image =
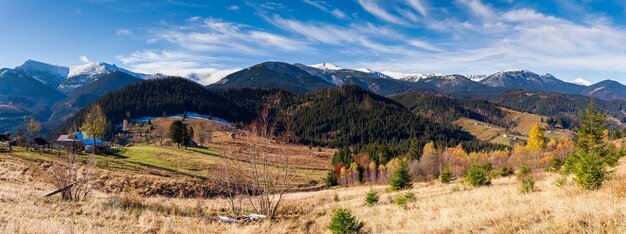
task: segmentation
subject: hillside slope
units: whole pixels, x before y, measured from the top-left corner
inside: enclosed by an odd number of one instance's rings
[[[201,85],[187,79],[181,78],[164,78],[158,79],[148,80],[128,86],[120,90],[109,93],[90,105],[100,105],[110,123],[117,124],[129,116],[133,118],[147,116],[161,116],[169,114],[179,114],[185,112],[193,112],[205,115],[209,115],[235,122],[241,121],[245,122],[250,121],[254,118],[255,114],[251,113],[235,103],[214,92],[207,89]],[[66,132],[71,129],[78,129],[89,107],[88,106],[75,114],[57,129],[55,133]]]

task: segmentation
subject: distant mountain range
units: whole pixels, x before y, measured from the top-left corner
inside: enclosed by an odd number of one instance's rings
[[[347,69],[328,63],[310,65],[275,62],[264,62],[234,73],[207,87],[211,89],[238,88],[248,87],[280,89],[296,94],[313,92],[351,84],[382,96],[389,96],[412,92],[427,94],[442,94],[460,98],[474,98],[491,99],[509,90],[515,89],[535,91],[544,91],[565,94],[586,96],[606,100],[626,100],[626,86],[616,81],[606,80],[587,86],[563,81],[549,74],[540,75],[527,70],[519,70],[501,71],[490,75],[426,74],[416,73],[380,72],[367,68]],[[64,121],[73,113],[108,93],[149,78],[166,77],[160,74],[155,75],[138,73],[110,64],[98,62],[77,66],[59,66],[32,60],[28,60],[14,68],[5,68],[0,71],[0,133],[23,123],[25,117],[34,116],[39,120],[54,125]]]
[[[372,92],[386,96],[404,93],[413,91],[434,92],[457,95],[464,97],[478,97],[485,98],[494,97],[507,90],[514,89],[521,89],[539,91],[546,91],[569,94],[579,94],[606,100],[613,100],[617,99],[626,100],[626,87],[618,82],[609,80],[602,81],[588,86],[563,81],[550,74],[540,75],[528,70],[515,70],[501,71],[491,75],[469,75],[421,74],[415,73],[411,74],[392,72],[378,72],[367,68],[355,69],[345,69],[335,65],[327,63],[313,65],[293,64],[278,62],[265,62],[232,74],[213,84],[208,86],[209,88],[242,87],[279,88],[296,93],[309,92],[346,84],[354,84]]]
[[[62,122],[70,115],[107,93],[120,89],[130,84],[139,82],[147,78],[159,77],[163,75],[152,75],[137,73],[109,64],[100,62],[71,67],[54,65],[32,60],[28,60],[16,67],[0,69],[0,133],[9,130],[24,123],[26,117],[34,117],[38,120],[52,126]]]

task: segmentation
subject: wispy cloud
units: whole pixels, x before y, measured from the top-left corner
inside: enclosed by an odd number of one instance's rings
[[[329,13],[335,17],[341,19],[345,19],[349,18],[347,14],[341,10],[337,8],[334,8],[327,3],[326,1],[320,0],[304,0],[302,1],[322,11]]]
[[[83,55],[79,57],[79,60],[84,63],[86,64],[87,63],[91,63],[91,60],[87,59],[89,58],[87,57]]]
[[[150,40],[154,42],[160,40],[166,41],[187,49],[195,51],[214,52],[222,52],[226,51],[230,53],[239,54],[255,55],[262,54],[277,50],[282,51],[297,51],[301,52],[309,50],[309,47],[304,43],[279,35],[257,30],[250,26],[211,18],[202,20],[199,18],[192,18],[189,25],[169,27],[170,28],[156,30],[153,36]]]
[[[121,28],[116,30],[116,35],[121,36],[129,36],[133,35],[133,32],[127,29],[126,29]]]

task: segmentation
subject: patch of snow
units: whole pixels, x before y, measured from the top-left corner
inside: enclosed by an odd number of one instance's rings
[[[339,70],[344,69],[334,64],[330,63],[322,63],[320,64],[308,65],[308,66],[322,70]]]
[[[571,82],[577,84],[581,85],[588,86],[589,86],[593,84],[593,83],[582,78],[576,78],[576,79]]]

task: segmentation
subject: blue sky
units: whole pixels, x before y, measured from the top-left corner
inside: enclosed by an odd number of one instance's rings
[[[610,79],[626,82],[626,5],[623,1],[559,0],[533,1],[501,0],[343,0],[339,1],[307,0],[260,1],[248,0],[195,1],[185,0],[153,1],[91,0],[76,1],[2,0],[0,4],[0,28],[3,32],[0,38],[0,67],[15,67],[28,58],[63,65],[79,65],[91,61],[105,61],[139,72],[168,74],[195,77],[203,83],[212,83],[230,72],[269,60],[309,64],[328,62],[347,68],[367,67],[382,72],[487,74],[510,69],[528,69],[540,73],[550,73],[564,80],[583,78],[590,81]]]

